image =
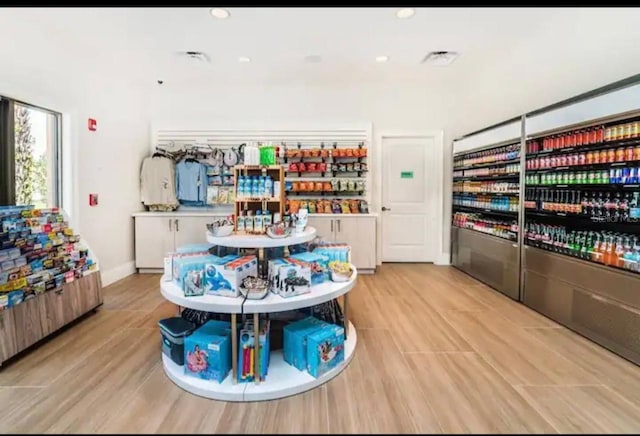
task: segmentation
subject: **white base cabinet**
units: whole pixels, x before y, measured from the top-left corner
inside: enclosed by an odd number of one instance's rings
[[[156,272],[163,268],[165,255],[186,244],[201,243],[205,241],[206,225],[216,219],[227,216],[222,214],[142,212],[134,214],[135,224],[135,245],[136,267],[140,272]],[[334,215],[309,215],[308,224],[316,228],[318,236],[329,241],[348,243],[352,248],[351,255],[351,261],[358,270],[373,271],[376,267],[376,215],[352,215],[348,216]]]
[[[186,244],[203,243],[205,239],[206,225],[225,215],[188,214],[153,212],[134,213],[135,225],[135,248],[136,268],[140,270],[157,270],[163,268],[165,255]]]
[[[344,216],[338,215],[333,216],[327,215],[310,215],[308,221],[308,225],[315,227],[317,231],[317,235],[328,241],[348,243],[351,247],[351,263],[359,270],[374,270],[376,267],[376,217],[373,215],[348,215]]]

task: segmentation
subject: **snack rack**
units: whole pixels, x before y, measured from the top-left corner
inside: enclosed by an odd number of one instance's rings
[[[280,189],[277,196],[267,198],[253,197],[247,197],[239,198],[237,191],[235,196],[234,215],[234,231],[237,231],[238,216],[241,211],[248,212],[246,211],[269,210],[271,214],[279,213],[281,218],[284,213],[285,198],[284,197],[284,169],[281,165],[265,166],[258,166],[238,165],[234,167],[234,173],[235,189],[237,189],[238,181],[240,176],[271,176],[274,183],[279,181]]]
[[[280,159],[286,171],[286,181],[284,187],[287,199],[285,208],[293,211],[297,210],[296,204],[303,202],[308,203],[309,214],[322,213],[336,213],[328,203],[337,200],[350,202],[349,213],[362,213],[362,208],[359,203],[366,202],[369,179],[368,149],[365,141],[331,142],[284,144]]]

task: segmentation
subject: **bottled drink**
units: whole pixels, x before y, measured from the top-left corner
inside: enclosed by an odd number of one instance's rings
[[[258,197],[260,198],[264,198],[265,196],[265,178],[264,176],[260,176],[258,180]]]
[[[236,196],[239,198],[243,198],[245,195],[244,188],[245,190],[245,178],[244,176],[240,176],[238,177],[237,186],[237,192]]]
[[[265,186],[264,184],[265,193],[265,197],[273,197],[273,182],[271,177],[267,176],[265,180]]]

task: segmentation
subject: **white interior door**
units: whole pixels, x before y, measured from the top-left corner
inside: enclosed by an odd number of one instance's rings
[[[382,210],[381,214],[382,226],[382,261],[391,262],[435,262],[440,237],[438,214],[441,209],[441,193],[439,194],[438,172],[443,163],[438,160],[440,154],[438,149],[440,145],[435,136],[395,137],[382,137]]]

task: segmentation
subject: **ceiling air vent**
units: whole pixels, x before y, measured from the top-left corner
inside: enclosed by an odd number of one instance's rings
[[[182,55],[188,58],[188,60],[194,63],[207,63],[209,62],[209,58],[205,53],[196,51],[187,51],[182,53]]]
[[[436,66],[445,66],[449,65],[454,62],[457,57],[459,53],[447,51],[435,51],[430,53],[423,59],[422,63],[425,63]]]

